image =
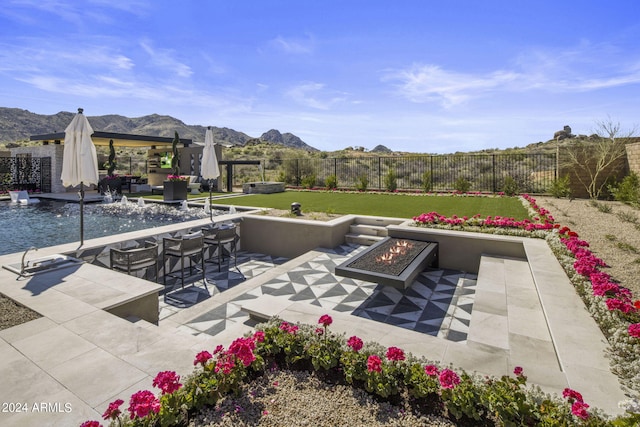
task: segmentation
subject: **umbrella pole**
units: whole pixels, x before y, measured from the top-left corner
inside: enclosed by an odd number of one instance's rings
[[[212,207],[212,181],[214,181],[210,179],[209,182],[209,202],[210,214],[210,218],[211,222],[213,222]]]
[[[84,193],[83,182],[81,182],[80,185],[80,239],[80,246],[83,246],[84,228],[84,217],[83,213],[84,203]]]

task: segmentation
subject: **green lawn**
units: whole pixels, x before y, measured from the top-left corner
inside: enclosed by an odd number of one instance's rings
[[[494,216],[512,217],[518,220],[528,218],[527,210],[523,206],[519,199],[511,197],[485,197],[437,196],[394,194],[307,192],[287,191],[283,193],[243,196],[223,199],[214,203],[242,206],[262,207],[289,210],[292,202],[297,202],[301,204],[303,212],[322,212],[340,214],[357,214],[406,218],[411,218],[422,213],[434,211],[446,216],[472,216],[479,213],[483,218],[489,215]]]

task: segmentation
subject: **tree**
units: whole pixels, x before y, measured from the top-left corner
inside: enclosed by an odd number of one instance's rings
[[[560,163],[561,168],[573,172],[573,176],[585,189],[591,199],[597,199],[605,188],[612,170],[626,154],[625,144],[629,138],[633,137],[636,132],[636,126],[629,130],[623,131],[619,122],[615,122],[609,117],[605,120],[597,121],[593,136],[586,139],[576,139],[567,144],[563,151],[564,157]]]
[[[172,155],[171,166],[173,170],[173,175],[180,175],[180,159],[178,147],[178,142],[179,144],[180,140],[177,130],[175,132],[174,138],[172,142]]]

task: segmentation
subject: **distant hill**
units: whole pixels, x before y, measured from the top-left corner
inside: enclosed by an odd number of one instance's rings
[[[393,151],[387,147],[383,145],[378,145],[372,149],[371,152],[378,153],[390,153]]]
[[[95,131],[157,136],[168,137],[173,137],[176,130],[181,137],[203,142],[207,127],[199,125],[188,125],[176,118],[164,115],[153,114],[136,118],[130,118],[118,115],[86,116]],[[76,113],[62,112],[52,115],[42,115],[21,109],[0,107],[0,142],[7,143],[28,140],[32,135],[63,132]],[[313,151],[318,151],[307,144],[298,137],[290,133],[281,134],[278,130],[272,129],[265,133],[257,139],[290,147]],[[213,133],[215,142],[235,146],[244,146],[248,140],[256,139],[244,133],[232,129],[212,126]]]

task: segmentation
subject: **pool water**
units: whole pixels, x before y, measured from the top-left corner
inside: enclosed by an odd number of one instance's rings
[[[73,242],[80,241],[80,204],[41,199],[40,203],[27,205],[13,204],[9,202],[0,202],[0,219],[1,235],[0,255],[23,251],[32,246],[39,248]],[[88,203],[84,205],[84,240],[156,227],[208,217],[203,208],[189,208],[183,211],[179,207],[150,203],[141,207],[131,201],[125,205],[118,203]]]

